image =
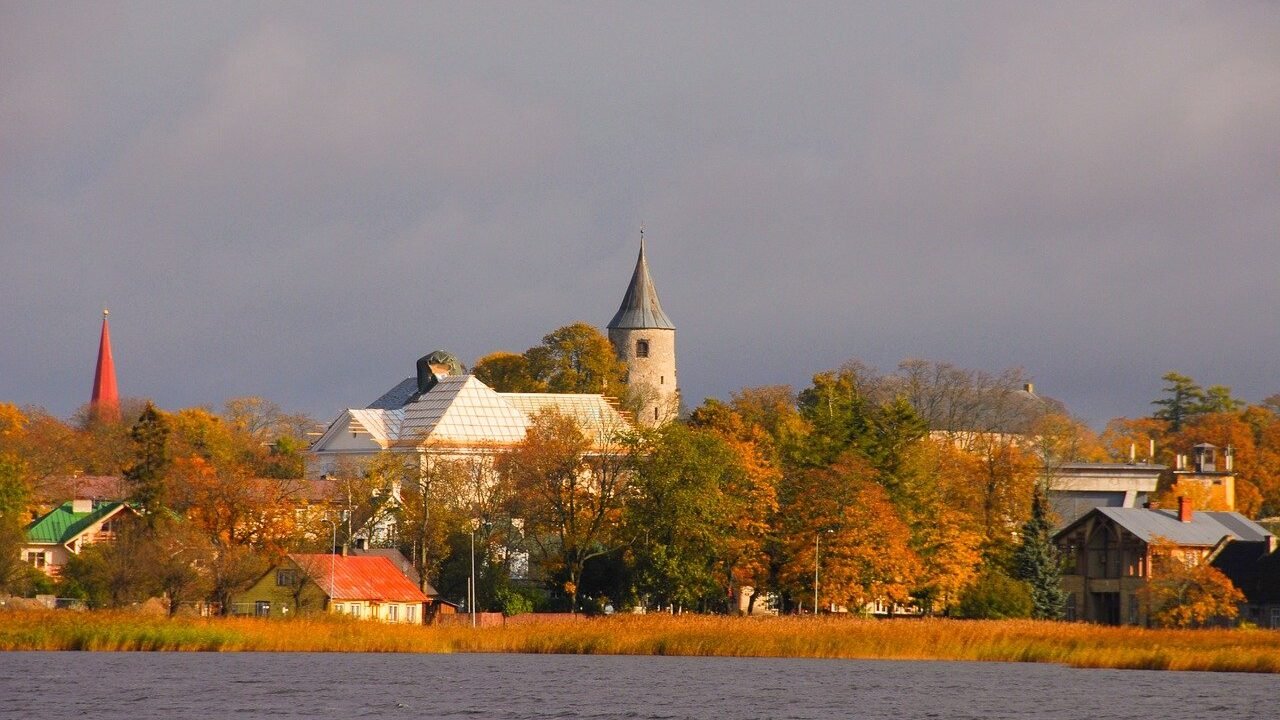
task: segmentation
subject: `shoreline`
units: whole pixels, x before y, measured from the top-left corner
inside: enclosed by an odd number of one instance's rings
[[[321,616],[293,619],[166,617],[107,611],[78,612],[34,610],[0,612],[0,651],[325,652],[577,654],[887,660],[982,661],[1053,663],[1075,668],[1280,673],[1280,632],[1244,629],[1158,630],[1037,621],[974,621],[939,619],[873,620],[849,617],[753,617],[637,615],[525,622],[486,628],[396,625]]]

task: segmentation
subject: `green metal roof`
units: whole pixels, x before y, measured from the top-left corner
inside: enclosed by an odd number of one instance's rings
[[[73,504],[69,500],[26,527],[27,542],[45,544],[62,544],[72,540],[92,525],[115,512],[125,504],[117,502],[99,504],[90,512],[77,513],[72,511]]]

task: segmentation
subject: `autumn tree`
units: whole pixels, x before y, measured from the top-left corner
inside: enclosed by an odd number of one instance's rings
[[[550,393],[599,393],[621,397],[625,389],[626,365],[617,356],[606,336],[593,326],[578,321],[547,334],[539,345],[527,350],[524,355],[531,376]]]
[[[1154,446],[1156,454],[1151,457],[1152,462],[1159,462],[1160,454],[1166,452],[1165,441],[1170,427],[1166,421],[1154,418],[1122,418],[1114,418],[1108,422],[1099,440],[1108,459],[1113,462],[1128,462],[1132,453],[1134,458],[1146,457]]]
[[[502,351],[497,351],[482,357],[475,362],[472,371],[477,378],[498,392],[542,392],[546,390],[545,384],[536,379],[531,370],[526,355]]]
[[[948,442],[925,439],[913,446],[904,461],[899,480],[896,506],[910,529],[910,546],[921,559],[922,568],[912,593],[915,604],[928,614],[948,612],[957,604],[963,592],[975,581],[982,566],[983,522],[978,513],[981,507],[981,490],[964,480],[965,474],[959,468],[976,466],[979,459]]]
[[[705,606],[708,600],[721,602],[730,586],[723,560],[733,528],[728,491],[734,483],[729,477],[743,473],[728,445],[713,433],[674,423],[662,427],[639,455],[632,491],[636,495],[625,511],[627,534],[632,537],[631,552],[635,558],[636,588],[656,601],[659,606],[671,605],[689,607]]]
[[[146,576],[145,584],[153,588],[163,596],[169,616],[175,615],[182,605],[205,597],[210,588],[208,569],[209,560],[213,555],[213,548],[207,537],[188,522],[166,517],[159,522],[152,533],[142,539],[132,559]]]
[[[815,566],[819,572],[819,601],[859,609],[874,601],[906,605],[921,570],[919,558],[909,546],[910,530],[901,519],[883,487],[874,481],[875,470],[857,453],[846,453],[829,466],[805,471],[796,478],[796,490],[791,502],[783,507],[786,562],[779,577],[796,598],[812,591]]]
[[[372,546],[389,546],[395,544],[397,538],[381,536],[380,529],[396,525],[400,511],[400,494],[407,478],[412,478],[414,470],[402,455],[390,452],[382,452],[370,459],[360,460],[341,459],[328,478],[328,504],[338,512],[337,541],[339,545],[351,543],[358,537],[365,537]]]
[[[414,565],[425,585],[432,578],[439,577],[443,563],[450,554],[450,537],[463,531],[467,522],[476,516],[489,520],[496,514],[502,493],[490,453],[476,453],[458,457],[429,453],[423,461],[408,468],[400,493],[399,547]]]
[[[727,515],[730,525],[721,560],[728,583],[729,596],[735,597],[741,588],[751,587],[746,613],[752,614],[757,599],[774,585],[779,553],[775,529],[779,510],[778,491],[782,476],[770,436],[763,425],[750,423],[731,407],[710,399],[690,416],[691,427],[716,434],[731,453],[737,468],[724,476],[723,496],[727,502]]]
[[[155,580],[146,563],[138,560],[152,554],[153,531],[141,523],[129,523],[117,534],[115,540],[109,543],[88,544],[79,554],[70,555],[59,576],[58,596],[83,599],[91,609],[124,607],[147,600],[157,591]]]
[[[583,569],[588,560],[609,553],[618,546],[617,531],[630,480],[630,447],[622,428],[582,428],[575,419],[551,410],[534,415],[525,438],[499,458],[499,470],[512,485],[512,517],[524,518],[527,538],[538,548],[545,567],[559,579],[572,608],[576,611]]]
[[[1216,621],[1231,621],[1238,615],[1238,604],[1245,601],[1243,593],[1219,570],[1206,562],[1188,562],[1172,544],[1157,539],[1151,546],[1153,572],[1140,597],[1148,611],[1148,620],[1153,625],[1167,627],[1202,627]]]

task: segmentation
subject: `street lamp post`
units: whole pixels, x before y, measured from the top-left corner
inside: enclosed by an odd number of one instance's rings
[[[472,520],[470,533],[471,567],[471,575],[469,581],[469,593],[468,606],[470,610],[471,618],[471,626],[476,628],[476,613],[475,608],[477,601],[478,594],[476,578],[475,559],[475,533],[481,526],[483,521],[483,526],[486,530],[486,537],[488,537],[488,533],[491,526],[490,522],[477,518]]]
[[[471,571],[468,590],[469,590],[468,605],[471,617],[471,627],[475,629],[476,625],[475,598],[477,594],[476,589],[475,562],[475,550],[474,537],[476,528],[473,522],[470,534],[470,545],[471,555],[470,559],[471,567]]]
[[[322,521],[330,524],[332,529],[332,540],[330,550],[329,598],[330,607],[334,598],[334,581],[336,554],[337,550],[336,541],[336,534],[337,522],[331,519],[326,516]]]

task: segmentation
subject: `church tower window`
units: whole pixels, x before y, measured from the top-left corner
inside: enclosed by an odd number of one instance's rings
[[[636,357],[641,358],[647,358],[649,355],[649,341],[645,339],[640,339],[636,341]]]

